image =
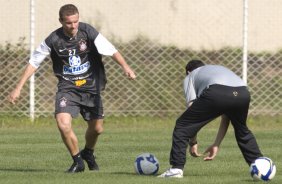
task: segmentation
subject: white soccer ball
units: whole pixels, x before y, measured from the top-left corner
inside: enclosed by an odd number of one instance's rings
[[[273,179],[276,173],[276,167],[270,158],[264,157],[258,157],[250,166],[250,173],[252,177],[255,181],[261,180],[265,181],[269,181],[269,180]]]
[[[143,153],[139,155],[138,155],[136,159],[134,164],[135,168],[135,172],[138,174],[143,175],[153,175],[157,174],[157,173],[159,169],[159,164],[158,160],[153,154],[149,153]]]

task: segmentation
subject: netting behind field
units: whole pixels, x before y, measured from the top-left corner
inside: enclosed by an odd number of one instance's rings
[[[108,82],[103,95],[103,99],[106,115],[129,115],[160,116],[175,115],[181,113],[185,108],[182,82],[185,76],[184,68],[187,62],[192,59],[201,59],[207,64],[219,64],[228,67],[242,78],[243,32],[243,1],[231,1],[227,3],[217,0],[206,1],[184,0],[173,1],[165,0],[142,0],[142,11],[131,0],[100,1],[91,1],[83,0],[79,3],[72,1],[79,6],[82,21],[90,23],[105,35],[119,50],[136,73],[137,77],[135,81],[130,81],[123,75],[122,70],[111,58],[104,56],[104,60]],[[282,97],[281,93],[282,87],[282,50],[282,44],[275,42],[281,38],[277,32],[282,32],[282,24],[276,24],[282,17],[278,7],[282,7],[282,2],[276,1],[269,2],[256,0],[258,3],[250,2],[249,7],[249,18],[248,85],[252,95],[250,113],[254,115],[282,115]],[[11,27],[8,32],[1,34],[8,36],[0,39],[1,43],[0,51],[1,71],[0,76],[1,84],[0,99],[1,103],[0,114],[12,114],[18,116],[29,116],[29,87],[28,82],[24,87],[18,105],[14,107],[5,100],[7,96],[17,83],[29,57],[29,38],[28,15],[25,26],[17,27],[17,19],[12,22],[7,19],[5,11],[9,11],[9,7],[20,8],[25,5],[27,10],[29,1],[3,2],[3,9],[1,26]],[[46,58],[35,75],[35,116],[48,116],[53,114],[57,80],[53,75],[50,58]],[[36,1],[36,43],[38,44],[52,31],[59,26],[57,19],[57,13],[59,8],[65,1],[59,2],[51,0],[47,3],[43,1]],[[271,34],[265,26],[266,22],[272,29]],[[258,12],[264,6],[264,16]],[[21,17],[16,11],[15,15],[9,15]],[[26,14],[29,10],[20,12]],[[97,2],[102,6],[97,7]],[[271,17],[270,21],[267,17]]]

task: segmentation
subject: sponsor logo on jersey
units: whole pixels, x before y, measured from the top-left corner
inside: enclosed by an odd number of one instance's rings
[[[90,67],[90,62],[88,61],[82,64],[81,65],[81,60],[79,56],[70,56],[69,59],[69,65],[71,66],[65,65],[63,67],[63,74],[66,74],[77,75],[85,73]]]
[[[59,49],[59,52],[62,52],[68,49],[64,48],[63,49]]]
[[[76,67],[81,65],[81,60],[79,56],[73,56],[75,55],[69,57],[69,63],[71,67]]]
[[[63,73],[66,74],[76,75],[85,73],[90,67],[90,63],[88,60],[87,62],[79,66],[74,66],[72,67],[64,65],[63,68]]]
[[[79,49],[80,51],[84,51],[88,48],[87,47],[86,41],[82,39],[82,40],[79,41]]]
[[[86,74],[85,75],[77,76],[62,76],[62,78],[69,81],[73,81],[85,79],[92,75],[92,72]]]
[[[79,87],[85,84],[86,82],[86,80],[84,79],[82,80],[77,80],[75,81],[75,85]]]

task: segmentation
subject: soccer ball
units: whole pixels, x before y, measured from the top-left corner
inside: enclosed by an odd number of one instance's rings
[[[135,172],[140,175],[153,175],[157,174],[157,173],[159,169],[159,163],[157,159],[153,154],[149,153],[143,153],[139,155],[138,155],[136,159],[134,164],[135,168]]]
[[[274,177],[276,173],[276,167],[270,158],[264,157],[258,157],[250,166],[250,173],[253,179],[257,181],[259,180],[268,181],[274,178]]]

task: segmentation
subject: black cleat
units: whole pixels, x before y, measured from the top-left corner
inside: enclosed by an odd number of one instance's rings
[[[80,153],[82,159],[85,160],[88,166],[89,170],[94,170],[92,171],[97,170],[95,171],[99,170],[99,166],[97,164],[95,160],[95,158],[93,154],[93,153],[88,152],[84,150],[83,149]]]
[[[66,172],[67,173],[74,173],[83,172],[85,168],[83,163],[81,164],[77,164],[79,163],[74,162],[71,166]]]

